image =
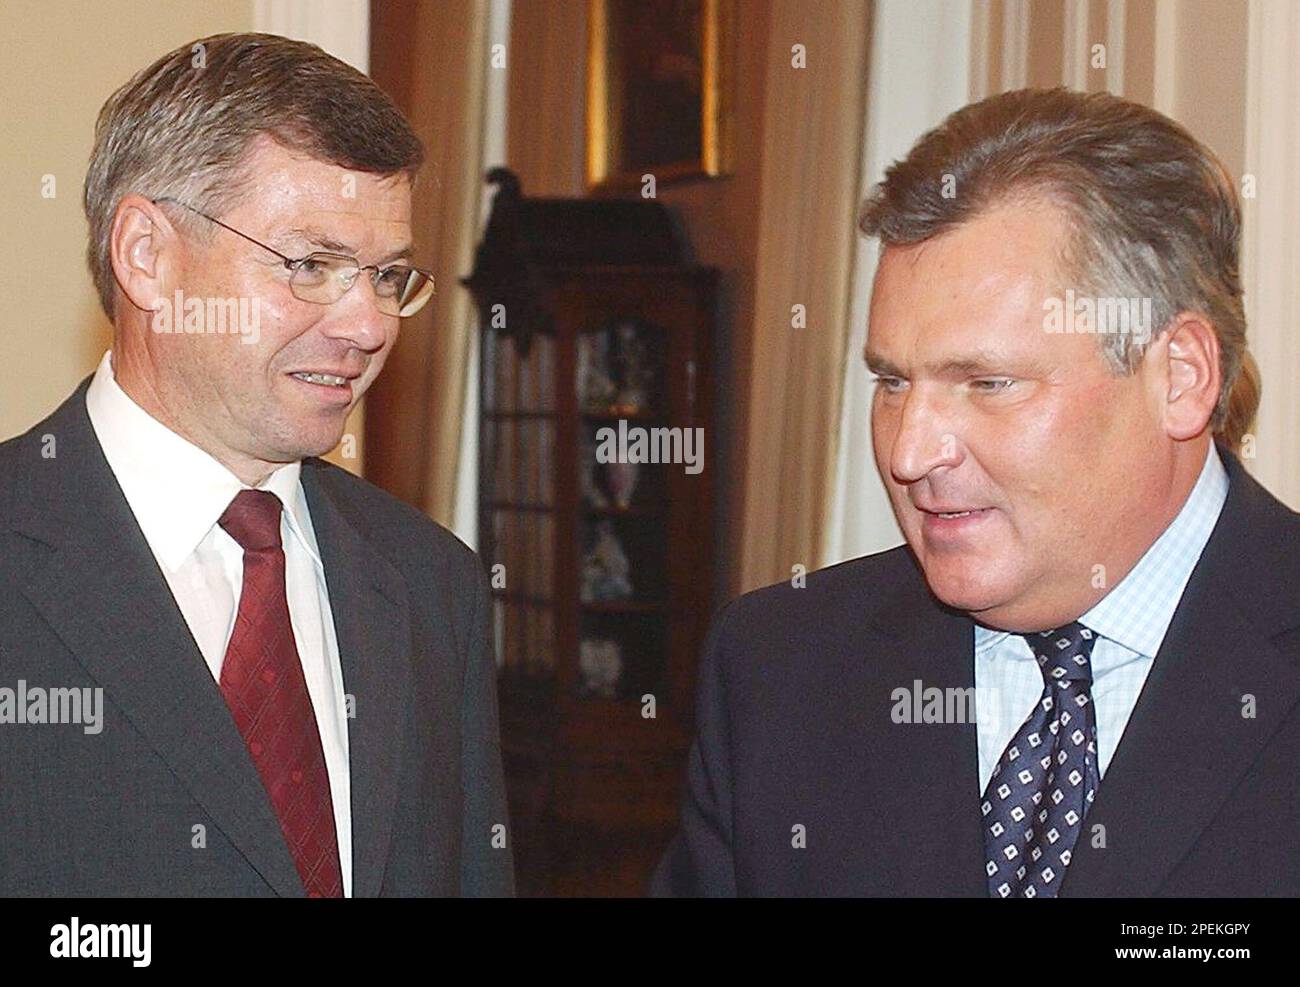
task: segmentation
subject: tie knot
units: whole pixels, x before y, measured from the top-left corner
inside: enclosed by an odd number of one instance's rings
[[[1092,675],[1090,657],[1095,640],[1095,633],[1076,621],[1053,630],[1022,635],[1028,643],[1038,662],[1045,682],[1049,684],[1076,681],[1091,683]]]
[[[276,494],[264,490],[244,489],[237,494],[219,520],[220,526],[246,551],[267,550],[281,547],[280,524],[282,505]]]

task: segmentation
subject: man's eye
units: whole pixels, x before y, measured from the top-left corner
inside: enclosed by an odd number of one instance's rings
[[[392,266],[382,270],[379,275],[379,283],[387,290],[393,293],[404,287],[409,277],[410,269],[404,266]]]
[[[899,377],[884,375],[874,375],[873,381],[880,389],[893,394],[902,388],[904,381]]]
[[[975,390],[985,393],[995,393],[1006,390],[1017,382],[1011,378],[986,378],[972,381],[971,383]]]

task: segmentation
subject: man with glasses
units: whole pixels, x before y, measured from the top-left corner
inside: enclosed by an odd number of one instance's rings
[[[50,418],[0,447],[0,679],[24,714],[0,727],[0,895],[501,895],[514,889],[500,754],[486,580],[475,555],[424,516],[319,457],[339,444],[349,414],[381,371],[404,318],[423,308],[435,290],[431,273],[412,265],[411,194],[424,151],[401,112],[367,77],[312,46],[264,34],[214,36],[178,48],[129,80],[101,109],[85,189],[90,271],[113,328],[113,344],[96,371]]]

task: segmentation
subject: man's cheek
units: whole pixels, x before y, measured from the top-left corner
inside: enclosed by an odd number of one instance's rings
[[[882,418],[878,413],[873,415],[871,432],[872,436],[873,454],[877,468],[881,476],[892,488],[893,484],[888,479],[890,454],[893,444],[895,432]]]

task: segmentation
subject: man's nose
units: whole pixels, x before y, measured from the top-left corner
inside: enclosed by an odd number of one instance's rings
[[[361,271],[344,295],[331,306],[333,310],[323,327],[324,334],[330,337],[345,340],[364,352],[373,352],[381,348],[398,326],[399,319],[380,310],[374,284],[366,271]]]
[[[895,481],[901,484],[909,484],[922,479],[937,467],[954,466],[960,461],[960,444],[957,438],[956,425],[940,400],[923,386],[913,385],[904,401],[890,455],[890,468]]]

